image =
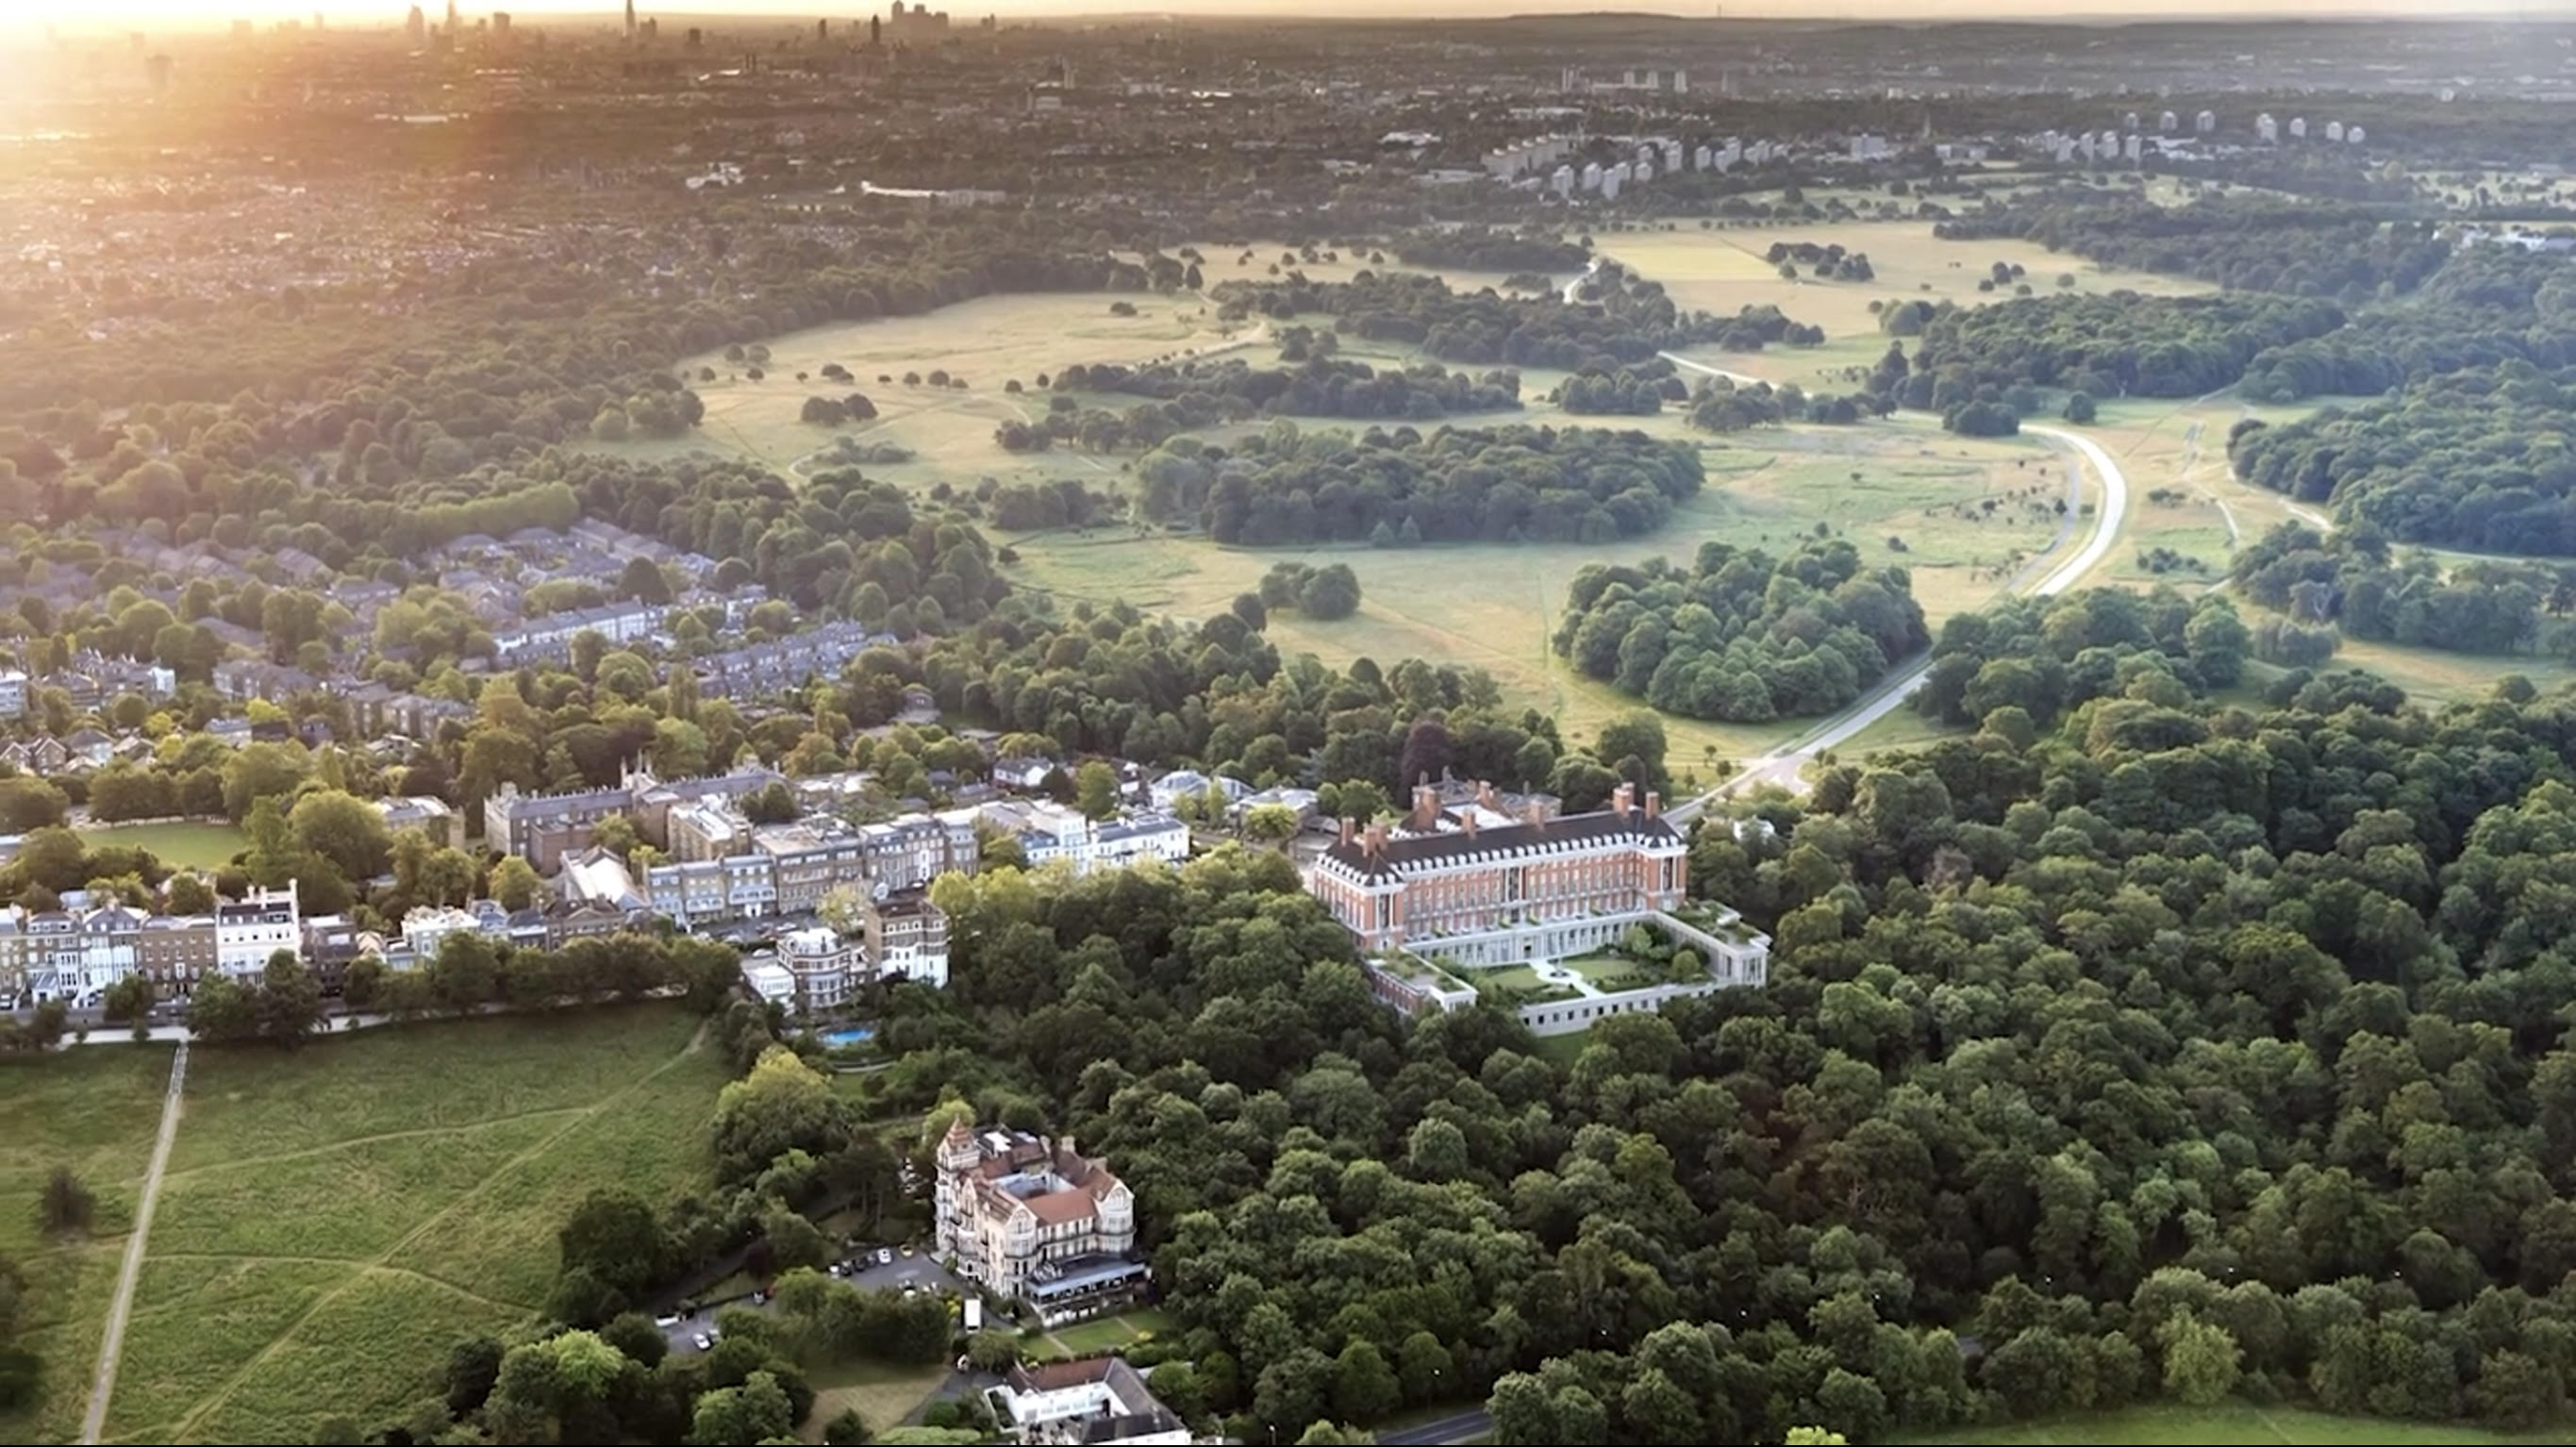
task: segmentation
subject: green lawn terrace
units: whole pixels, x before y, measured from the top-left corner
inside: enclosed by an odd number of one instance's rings
[[[1440,952],[1436,938],[1425,942],[1427,952],[1399,951],[1368,960],[1365,971],[1373,993],[1392,1008],[1415,1015],[1460,1009],[1484,999],[1517,1011],[1525,1024],[1540,1036],[1579,1032],[1608,1015],[1657,1010],[1670,999],[1766,981],[1769,937],[1747,927],[1733,911],[1700,902],[1673,914],[1643,913],[1634,917],[1624,934],[1604,944],[1558,959],[1530,958],[1498,963],[1470,963]]]

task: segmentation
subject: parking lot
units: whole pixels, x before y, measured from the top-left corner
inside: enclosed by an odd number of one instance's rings
[[[879,1263],[876,1248],[845,1260],[843,1277],[864,1290],[902,1290],[908,1285],[920,1291],[942,1291],[963,1296],[972,1287],[925,1254],[903,1255],[899,1248],[883,1248],[894,1250],[891,1262]],[[762,1311],[768,1307],[746,1298],[704,1304],[694,1316],[667,1318],[660,1325],[674,1355],[700,1350],[695,1339],[701,1334],[711,1334],[715,1318],[725,1309],[737,1307]]]

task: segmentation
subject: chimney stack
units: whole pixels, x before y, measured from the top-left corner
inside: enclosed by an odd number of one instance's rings
[[[1484,808],[1501,812],[1493,785],[1488,781],[1479,781],[1476,792],[1476,803]]]
[[[1438,791],[1426,784],[1416,786],[1414,791],[1412,815],[1408,825],[1417,832],[1427,833],[1435,831],[1440,810]]]
[[[1476,837],[1478,829],[1478,811],[1472,807],[1462,813],[1463,831],[1466,838],[1472,842]]]
[[[1645,794],[1644,810],[1645,816],[1648,820],[1653,820],[1659,817],[1660,809],[1660,796],[1658,792],[1650,791]]]
[[[1623,782],[1616,787],[1612,796],[1611,806],[1614,811],[1624,817],[1633,812],[1634,800],[1634,784]]]
[[[1526,824],[1534,828],[1542,827],[1545,821],[1542,806],[1534,800],[1524,802],[1523,810]]]
[[[1356,832],[1356,819],[1346,816],[1339,821],[1339,844],[1346,847],[1353,843]]]
[[[1373,857],[1383,854],[1386,842],[1387,826],[1382,823],[1373,822],[1368,827],[1364,837],[1366,853]]]

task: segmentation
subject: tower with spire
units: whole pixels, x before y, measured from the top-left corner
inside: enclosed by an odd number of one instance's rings
[[[625,0],[624,11],[624,30],[627,41],[632,42],[637,36],[637,20],[634,0]]]

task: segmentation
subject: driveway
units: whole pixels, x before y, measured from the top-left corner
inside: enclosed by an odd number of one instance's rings
[[[908,1284],[922,1291],[940,1291],[963,1296],[974,1289],[970,1284],[947,1270],[934,1259],[919,1252],[907,1258],[898,1250],[890,1264],[878,1265],[873,1251],[849,1260],[865,1264],[844,1277],[864,1290],[901,1290]],[[662,1329],[674,1355],[696,1351],[695,1335],[709,1331],[716,1317],[726,1308],[769,1310],[767,1305],[756,1305],[747,1297],[703,1304],[695,1315],[673,1319]]]

